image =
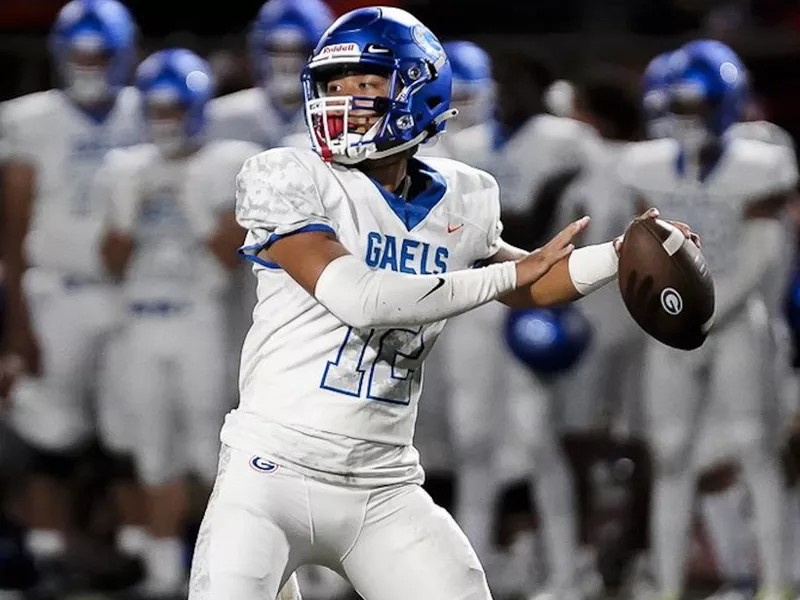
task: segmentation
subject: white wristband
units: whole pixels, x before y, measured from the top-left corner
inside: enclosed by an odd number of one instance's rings
[[[602,244],[589,246],[577,249],[571,253],[568,264],[569,275],[574,286],[581,295],[586,295],[598,289],[616,277],[618,269],[618,257],[613,241]]]

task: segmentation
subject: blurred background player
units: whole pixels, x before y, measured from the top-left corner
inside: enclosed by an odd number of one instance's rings
[[[721,143],[725,131],[740,119],[747,90],[746,73],[738,57],[720,42],[698,41],[681,48],[669,60],[666,90],[673,137],[637,145],[621,160],[620,175],[642,204],[660,206],[669,217],[692,220],[703,240],[703,250],[715,279],[717,309],[711,337],[701,349],[681,353],[651,341],[648,345],[645,382],[651,446],[655,463],[655,480],[652,540],[660,595],[674,597],[683,593],[684,561],[697,467],[733,455],[738,459],[752,498],[759,556],[762,594],[770,596],[784,594],[783,531],[783,483],[779,460],[772,386],[765,377],[765,363],[773,356],[768,352],[769,329],[761,296],[763,281],[781,262],[780,253],[785,250],[785,231],[780,219],[788,194],[798,181],[794,154],[779,146],[741,138]]]
[[[225,337],[222,301],[228,282],[228,271],[239,263],[236,251],[242,235],[233,215],[233,182],[244,161],[260,151],[256,144],[240,141],[206,141],[207,105],[213,94],[213,77],[208,63],[187,49],[170,49],[157,52],[145,60],[137,70],[136,85],[142,96],[150,143],[109,153],[103,178],[111,183],[112,216],[102,249],[107,269],[121,279],[126,307],[126,401],[132,418],[136,466],[146,491],[147,528],[150,538],[144,555],[146,571],[145,594],[150,597],[176,596],[185,586],[185,553],[182,537],[188,514],[187,476],[194,474],[208,492],[213,481],[219,445],[217,431],[228,408],[225,390]]]
[[[450,352],[447,333],[443,334],[427,360],[426,381],[419,408],[420,415],[415,433],[415,440],[427,473],[425,486],[436,502],[451,511],[463,527],[464,514],[462,508],[471,504],[473,495],[477,487],[470,484],[472,473],[462,468],[464,463],[487,451],[486,447],[466,449],[476,438],[470,433],[473,427],[486,427],[479,414],[464,414],[464,401],[453,394],[455,383],[451,380],[458,372],[449,361]],[[457,116],[446,123],[447,136],[439,136],[434,143],[420,145],[418,156],[451,156],[454,151],[448,141],[453,132],[472,127],[492,118],[494,81],[491,72],[491,58],[480,46],[466,40],[457,40],[442,43],[451,65],[453,97],[450,106],[459,111]],[[482,558],[485,554],[487,541],[483,536],[473,541],[475,529],[469,525],[470,521],[481,518],[490,523],[490,516],[480,514],[483,509],[490,509],[485,498],[474,510],[466,509],[472,517],[466,517],[468,536]],[[461,319],[455,317],[447,331],[459,326]],[[489,452],[479,460],[491,460]],[[498,331],[488,333],[497,337]],[[464,444],[453,442],[463,439]]]
[[[449,135],[437,139],[433,144],[420,146],[420,155],[451,156],[457,151],[449,145],[454,133],[477,125],[490,122],[494,117],[494,101],[495,87],[492,72],[491,58],[485,50],[473,42],[465,40],[455,40],[442,43],[451,64],[453,73],[452,78],[452,107],[458,110],[458,116],[447,123]]]
[[[256,143],[266,149],[280,145],[282,139],[288,135],[305,131],[305,119],[303,113],[303,94],[300,77],[307,59],[322,34],[333,21],[333,12],[323,0],[269,0],[262,7],[252,24],[248,37],[251,66],[256,86],[214,99],[209,105],[210,135],[217,138],[244,140]]]
[[[592,568],[601,570],[612,587],[619,576],[619,566],[646,544],[642,523],[646,523],[649,479],[646,448],[639,438],[642,375],[641,356],[644,346],[644,335],[630,318],[621,300],[618,286],[609,286],[575,304],[594,331],[588,348],[576,366],[553,381],[555,423],[565,438],[573,467],[584,491],[581,498],[581,534],[584,557],[582,584],[586,589],[592,590]],[[576,214],[586,214],[592,217],[592,226],[582,234],[582,243],[590,243],[624,229],[631,217],[630,204],[616,173],[622,154],[641,137],[641,120],[635,81],[627,71],[614,66],[605,65],[593,68],[573,83],[573,117],[592,127],[585,144],[583,169],[566,189],[558,207],[559,223]],[[628,482],[630,496],[627,519],[622,518],[622,529],[617,539],[604,539],[601,526],[593,529],[589,525],[598,521],[597,508],[602,502],[599,491],[593,489],[594,472],[608,464],[614,469],[624,462],[634,467]]]
[[[574,306],[557,310],[532,310],[512,316],[507,325],[508,341],[515,355],[522,360],[541,384],[546,401],[536,402],[522,395],[512,402],[513,419],[520,429],[518,454],[534,457],[532,484],[541,513],[542,500],[554,491],[537,489],[548,486],[552,465],[574,466],[584,491],[592,489],[591,474],[607,456],[637,457],[639,470],[644,450],[636,445],[627,448],[631,409],[635,410],[639,400],[641,332],[629,318],[615,286],[607,286],[593,299],[585,298]],[[594,69],[570,85],[569,108],[561,107],[566,115],[587,126],[582,139],[580,171],[562,193],[557,191],[552,201],[556,215],[551,227],[578,214],[592,216],[592,226],[582,233],[582,241],[588,243],[625,228],[632,215],[614,171],[623,149],[639,135],[639,122],[634,89],[626,72],[607,67]],[[571,571],[563,571],[560,580],[553,566],[543,593],[574,597],[595,597],[603,590],[593,546],[597,546],[605,562],[611,561],[611,541],[599,540],[589,526],[596,521],[595,494],[586,493],[581,502],[581,527],[577,527],[577,507],[561,519],[572,519],[574,523],[549,522],[547,513],[541,514],[546,543],[577,548],[579,536],[582,544]],[[566,446],[572,457],[571,463],[562,463],[561,445]],[[634,542],[631,532],[614,542],[620,546]],[[568,506],[574,499],[561,496],[561,503]],[[639,524],[631,522],[626,531],[633,532]],[[574,532],[568,539],[565,534],[568,529]],[[556,559],[550,549],[550,564]],[[521,451],[531,445],[534,452]],[[556,529],[547,534],[548,527]]]
[[[769,323],[768,350],[764,376],[765,392],[777,405],[775,417],[782,423],[790,423],[796,411],[796,399],[792,398],[791,366],[791,337],[785,311],[786,292],[797,260],[794,251],[797,246],[796,224],[787,210],[779,214],[785,228],[785,249],[780,252],[780,259],[771,270],[763,275],[760,293]],[[746,595],[746,590],[752,583],[755,575],[751,558],[752,537],[747,517],[747,486],[734,472],[727,482],[715,477],[721,484],[710,490],[701,489],[701,504],[704,523],[720,567],[728,586],[722,593]],[[752,92],[745,100],[743,119],[725,130],[724,139],[751,139],[782,146],[795,155],[795,145],[787,131],[764,118],[764,114]],[[787,202],[787,208],[797,201],[797,194],[793,193]],[[780,443],[784,442],[784,430],[779,426]],[[791,544],[785,549],[791,557]],[[753,87],[748,73],[749,91]]]
[[[453,319],[444,341],[454,409],[450,415],[450,430],[458,463],[457,518],[486,566],[489,579],[499,586],[506,557],[493,556],[492,523],[486,515],[493,510],[501,482],[528,476],[532,459],[537,476],[535,498],[542,525],[550,570],[547,589],[564,591],[574,585],[577,540],[572,485],[564,456],[553,432],[538,434],[548,430],[550,404],[545,386],[512,358],[502,338],[506,308],[490,305]],[[543,95],[553,79],[548,67],[536,59],[508,56],[494,62],[497,85],[495,119],[484,120],[453,135],[448,145],[452,157],[492,173],[500,185],[504,232],[518,247],[534,248],[553,225],[555,200],[581,167],[583,142],[589,128],[578,121],[546,114]],[[496,410],[498,399],[504,406],[519,401],[527,408],[526,416],[536,422],[522,425],[511,423],[514,419]],[[522,564],[532,562],[530,541],[522,541]]]
[[[658,139],[669,137],[671,132],[670,125],[672,121],[668,106],[667,81],[669,70],[668,65],[673,52],[664,52],[653,58],[648,64],[642,76],[641,86],[642,98],[641,102],[642,112],[647,137],[651,139]]]
[[[126,8],[115,0],[74,0],[61,9],[50,33],[50,50],[62,87],[21,97],[3,105],[2,126],[7,153],[4,190],[3,253],[8,297],[4,354],[16,360],[19,375],[12,390],[13,421],[18,433],[36,449],[26,509],[29,528],[28,547],[40,559],[55,559],[64,555],[72,511],[68,483],[74,467],[95,431],[89,402],[92,391],[98,400],[99,432],[102,440],[125,466],[127,422],[118,393],[110,380],[120,374],[108,364],[120,359],[113,343],[120,316],[114,286],[98,257],[106,196],[90,193],[93,180],[107,150],[137,143],[142,133],[138,92],[125,86],[134,65],[135,24]],[[122,530],[119,545],[133,552],[141,543],[141,529]],[[106,376],[98,375],[97,363]],[[135,513],[136,503],[127,507]]]

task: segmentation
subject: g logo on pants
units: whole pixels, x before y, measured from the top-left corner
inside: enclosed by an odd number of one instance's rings
[[[272,462],[257,456],[253,456],[250,460],[250,466],[255,470],[264,473],[269,473],[275,471],[278,467],[278,465]]]

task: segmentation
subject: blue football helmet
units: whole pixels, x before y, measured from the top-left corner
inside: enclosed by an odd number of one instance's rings
[[[451,106],[458,111],[458,118],[451,123],[460,129],[472,126],[490,119],[493,112],[494,90],[494,84],[491,68],[491,60],[487,52],[475,43],[468,41],[450,41],[443,44],[444,49],[450,62],[452,74],[452,89]]]
[[[592,326],[580,310],[572,305],[543,309],[510,310],[505,325],[505,339],[510,350],[515,357],[540,376],[550,376],[565,372],[574,366],[584,354],[591,342],[593,334]]]
[[[711,40],[700,40],[689,43],[674,53],[669,62],[667,91],[670,111],[674,114],[673,135],[689,152],[697,152],[708,140],[722,136],[726,130],[741,119],[748,92],[747,71],[736,53],[723,43]]]
[[[667,92],[669,61],[674,52],[665,52],[652,59],[646,68],[642,77],[641,87],[642,95],[642,110],[648,137],[655,139],[669,137],[670,133],[670,118]]]
[[[143,61],[136,73],[136,86],[142,94],[143,104],[151,139],[166,155],[173,155],[202,143],[207,124],[205,107],[214,95],[214,84],[211,66],[203,59],[188,49],[176,48],[156,52]]]
[[[385,7],[372,7],[352,11],[339,18],[325,33],[312,54],[302,76],[306,117],[314,148],[324,159],[350,164],[395,154],[434,138],[445,130],[445,121],[458,112],[450,108],[452,78],[450,63],[441,44],[431,31],[409,13],[401,9]],[[328,96],[326,83],[333,77],[352,72],[381,74],[388,78],[390,90],[387,97],[349,96]],[[365,133],[357,133],[357,126],[351,124],[353,110],[379,116]]]
[[[102,103],[112,99],[128,82],[135,63],[136,25],[131,15],[125,6],[116,0],[72,0],[60,10],[52,27],[49,38],[49,48],[56,68],[67,93],[76,103],[87,106]]]
[[[262,7],[252,24],[248,39],[252,64],[258,82],[263,87],[277,108],[288,117],[301,107],[303,98],[300,77],[310,54],[322,35],[334,20],[334,15],[324,0],[268,0]]]

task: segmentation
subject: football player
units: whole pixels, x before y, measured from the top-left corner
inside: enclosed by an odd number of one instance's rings
[[[504,343],[503,324],[508,311],[496,302],[456,319],[442,341],[449,366],[454,412],[450,417],[455,455],[459,457],[458,498],[458,519],[494,579],[504,579],[500,570],[506,561],[500,555],[491,561],[491,522],[488,518],[501,484],[520,477],[528,478],[531,459],[536,465],[537,481],[535,499],[542,519],[550,571],[549,589],[572,587],[576,571],[576,532],[572,485],[565,457],[551,427],[549,389],[512,358]],[[487,171],[499,181],[506,240],[531,250],[553,227],[556,202],[567,185],[577,175],[583,160],[583,147],[591,128],[576,120],[546,114],[542,95],[552,79],[549,69],[537,60],[506,57],[494,63],[498,85],[496,117],[454,134],[448,145],[454,158]],[[490,398],[500,398],[506,410],[498,412]],[[510,416],[520,410],[526,416],[517,418]],[[473,351],[477,343],[482,347],[480,354]],[[520,549],[531,546],[520,541]]]
[[[642,115],[645,124],[647,137],[651,139],[660,139],[670,136],[670,128],[671,118],[668,108],[667,86],[668,64],[673,52],[664,52],[653,58],[648,64],[642,76],[641,88],[642,94]]]
[[[659,205],[671,217],[691,220],[704,240],[703,251],[715,280],[716,313],[711,334],[702,348],[686,353],[652,342],[646,354],[645,393],[656,472],[652,536],[660,593],[669,598],[681,594],[684,583],[683,565],[697,467],[726,456],[736,455],[753,498],[763,594],[781,594],[785,583],[783,559],[783,487],[773,415],[775,402],[765,382],[765,363],[769,338],[768,323],[759,307],[765,277],[781,262],[786,236],[780,217],[789,193],[798,181],[794,154],[784,147],[747,139],[725,139],[725,133],[741,116],[747,86],[745,68],[734,52],[719,42],[700,40],[686,45],[669,58],[666,91],[672,137],[636,145],[623,158],[619,169],[622,178],[643,205]]]
[[[210,137],[250,141],[267,148],[278,146],[287,135],[302,132],[305,126],[303,114],[303,98],[300,77],[307,58],[320,36],[333,21],[333,13],[323,0],[269,0],[261,8],[251,26],[248,43],[252,68],[257,86],[215,98],[209,105]]]
[[[253,325],[243,348],[239,407],[226,417],[217,481],[200,533],[192,567],[190,599],[272,597],[301,563],[325,564],[345,575],[360,595],[368,600],[422,598],[491,598],[482,568],[467,539],[446,512],[436,506],[419,485],[424,477],[412,439],[424,359],[446,319],[497,299],[514,306],[552,305],[574,300],[615,278],[618,258],[614,242],[574,250],[570,240],[589,223],[580,218],[532,254],[502,242],[497,183],[487,174],[450,159],[413,159],[419,143],[443,132],[450,110],[451,72],[445,52],[435,36],[413,16],[401,9],[372,7],[353,11],[340,18],[320,40],[303,74],[306,110],[315,150],[277,148],[247,160],[237,178],[237,219],[249,232],[242,252],[253,260],[259,285]]]
[[[216,432],[228,407],[224,401],[224,342],[221,297],[227,282],[227,270],[237,264],[236,248],[242,236],[233,216],[232,183],[245,160],[261,151],[258,145],[240,141],[206,141],[206,106],[214,91],[210,65],[187,49],[169,49],[152,54],[137,69],[136,86],[141,93],[150,143],[108,153],[101,180],[110,182],[112,212],[101,250],[107,269],[121,279],[125,305],[126,404],[132,417],[136,468],[145,487],[149,541],[144,555],[146,575],[144,590],[147,595],[160,596],[178,593],[185,582],[181,536],[187,505],[186,476],[193,471],[210,489],[218,447]]]
[[[0,117],[6,153],[4,185],[3,252],[8,297],[5,357],[15,365],[16,379],[11,390],[14,427],[36,450],[29,501],[29,548],[38,558],[63,555],[71,505],[65,484],[95,430],[88,395],[96,387],[100,436],[105,445],[119,457],[118,464],[127,470],[127,422],[112,380],[120,374],[107,363],[99,377],[94,365],[122,360],[114,342],[119,317],[114,286],[98,257],[105,197],[91,192],[94,177],[107,151],[139,142],[142,129],[138,93],[125,85],[134,66],[135,24],[126,8],[115,0],[72,0],[61,9],[50,33],[49,46],[62,87],[28,95],[5,103]],[[141,543],[141,529],[122,530],[119,544],[132,550]]]

